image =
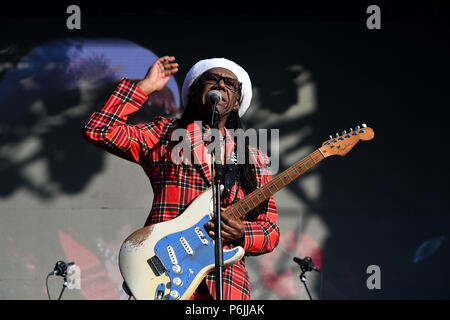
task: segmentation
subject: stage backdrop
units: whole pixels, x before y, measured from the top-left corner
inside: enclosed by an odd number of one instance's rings
[[[318,148],[329,136],[365,123],[376,131],[374,140],[360,143],[346,156],[329,158],[307,174],[276,194],[281,234],[280,243],[271,254],[245,258],[251,278],[253,299],[309,299],[299,278],[300,270],[293,258],[310,256],[320,272],[307,273],[307,283],[314,299],[390,299],[449,298],[449,214],[446,116],[449,66],[448,24],[404,21],[384,24],[382,30],[370,31],[362,21],[226,20],[220,22],[234,32],[208,46],[218,33],[209,20],[173,19],[167,16],[161,29],[161,20],[125,19],[119,24],[113,20],[85,20],[81,31],[68,31],[63,20],[40,20],[34,24],[34,31],[24,35],[17,22],[9,21],[12,32],[1,52],[0,105],[2,109],[0,130],[0,299],[47,299],[45,278],[58,260],[76,263],[81,272],[81,288],[64,291],[63,299],[126,299],[117,262],[120,245],[129,234],[143,225],[151,207],[153,195],[150,183],[139,166],[108,154],[83,140],[80,132],[89,115],[102,107],[120,78],[141,79],[158,56],[175,55],[181,68],[161,93],[150,98],[139,112],[130,117],[130,124],[148,121],[155,115],[178,117],[183,110],[180,106],[180,89],[186,72],[197,60],[213,57],[225,57],[235,61],[248,71],[253,85],[253,101],[243,120],[247,128],[278,130],[279,137],[269,140],[269,154],[277,165],[275,175]],[[52,299],[57,298],[63,279],[51,277],[48,284]]]

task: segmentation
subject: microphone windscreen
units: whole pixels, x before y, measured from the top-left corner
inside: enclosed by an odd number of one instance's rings
[[[220,103],[220,102],[222,99],[222,97],[219,91],[217,90],[212,90],[207,93],[207,99],[209,103],[216,104]]]

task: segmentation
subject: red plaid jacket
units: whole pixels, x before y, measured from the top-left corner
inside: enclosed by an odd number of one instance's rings
[[[145,225],[153,224],[173,219],[182,213],[192,200],[211,186],[211,175],[206,159],[206,149],[203,143],[201,129],[194,121],[185,128],[192,144],[192,154],[201,164],[183,163],[177,164],[172,161],[172,149],[179,142],[171,140],[171,134],[177,127],[178,120],[165,118],[160,116],[145,124],[130,125],[126,123],[128,116],[139,109],[148,97],[144,92],[128,79],[123,78],[102,109],[94,113],[86,123],[83,132],[85,139],[111,153],[133,162],[140,164],[149,178],[154,194],[153,204]],[[277,224],[277,209],[272,196],[258,215],[250,221],[244,219],[245,234],[243,243],[238,244],[243,246],[246,255],[257,255],[271,252],[278,243],[280,233]],[[250,299],[250,282],[244,259],[224,269],[223,298],[233,300]],[[268,157],[257,149],[250,147],[249,154],[255,162],[258,186],[263,185],[271,179],[271,174],[268,168]],[[237,182],[227,197],[222,198],[222,207],[228,207],[234,198],[241,199],[246,194]],[[215,275],[212,271],[206,278],[206,285],[211,295],[215,299]],[[226,148],[228,156],[234,145],[234,141],[226,130]],[[234,245],[225,245],[228,249]]]

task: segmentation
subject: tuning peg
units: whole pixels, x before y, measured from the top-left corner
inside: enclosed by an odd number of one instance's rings
[[[362,125],[363,128],[366,128],[367,126],[364,122]]]

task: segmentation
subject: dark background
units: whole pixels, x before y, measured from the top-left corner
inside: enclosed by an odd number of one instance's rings
[[[254,85],[261,89],[262,107],[281,113],[294,103],[296,95],[292,80],[297,74],[285,68],[297,64],[311,70],[318,89],[318,109],[299,123],[286,122],[277,127],[284,133],[293,132],[307,124],[313,126],[314,132],[302,143],[318,145],[332,134],[365,122],[375,130],[375,140],[357,145],[346,158],[335,158],[320,166],[322,189],[320,200],[308,204],[320,213],[330,231],[329,238],[323,246],[323,275],[333,283],[333,287],[322,284],[320,299],[448,299],[450,295],[450,251],[448,240],[450,235],[448,149],[448,121],[450,6],[445,1],[420,3],[386,1],[350,3],[296,2],[295,6],[276,1],[245,6],[239,3],[208,4],[203,7],[190,5],[159,6],[152,3],[91,4],[81,3],[83,29],[70,31],[65,28],[67,3],[12,5],[2,13],[2,62],[8,61],[14,64],[35,46],[45,41],[69,37],[118,37],[128,39],[149,48],[158,55],[175,55],[181,66],[175,78],[180,85],[187,71],[196,61],[208,57],[226,57],[237,62],[249,72]],[[371,4],[378,4],[381,9],[381,30],[367,30],[365,9]],[[381,267],[381,290],[367,290],[365,267],[374,264]],[[414,263],[415,251],[426,242],[438,237],[443,241],[431,241],[418,262]],[[71,181],[74,193],[83,184]],[[247,126],[258,126],[250,120],[246,119]],[[9,112],[7,106],[1,106],[3,112]]]

